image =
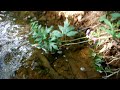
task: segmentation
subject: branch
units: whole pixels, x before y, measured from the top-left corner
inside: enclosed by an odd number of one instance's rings
[[[120,68],[119,67],[118,71],[116,71],[111,74],[107,76],[102,77],[105,79],[106,79],[120,72]]]
[[[79,44],[89,42],[91,40],[86,40],[88,41],[84,41],[76,43],[70,43],[62,45],[61,44],[61,48],[62,46],[71,45]]]
[[[75,39],[71,40],[67,40],[61,42],[70,42],[82,39],[86,38],[88,37],[83,37]]]

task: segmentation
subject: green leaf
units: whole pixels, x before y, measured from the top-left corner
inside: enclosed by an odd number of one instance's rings
[[[71,31],[67,33],[67,36],[73,36],[79,32],[76,31]]]
[[[40,30],[42,26],[40,24],[38,27],[38,30]]]
[[[109,14],[112,16],[111,21],[113,21],[120,17],[120,13],[111,13],[113,14]]]
[[[57,45],[53,44],[52,46],[55,50],[59,50],[58,49]]]
[[[120,19],[117,23],[117,27],[119,27],[120,25]]]
[[[45,30],[43,26],[40,30],[42,35],[43,34],[45,33]]]
[[[44,45],[43,43],[44,49],[48,49],[48,42],[46,41],[44,41]]]
[[[54,36],[52,36],[50,40],[51,41],[55,41],[57,38]]]
[[[100,27],[98,28],[105,31],[106,29],[106,28],[102,26]]]
[[[109,34],[113,36],[115,39],[115,32],[116,31],[107,29],[104,27],[100,27],[100,29],[105,31]]]
[[[94,58],[96,55],[96,53],[93,52],[92,55]]]
[[[64,22],[64,27],[68,27],[70,24],[68,21],[67,17],[66,20]]]
[[[113,25],[111,23],[108,19],[104,19],[104,22],[109,26],[110,26],[111,29],[113,29]]]
[[[34,32],[33,32],[32,36],[33,34],[33,38],[37,38],[38,37],[38,33]]]
[[[69,25],[71,24],[69,23],[67,17],[66,20],[64,22],[64,27],[63,27],[59,25],[58,26],[63,35],[72,36],[73,36],[78,32],[69,32],[74,30],[74,27]]]
[[[62,33],[56,30],[51,33],[53,36],[59,37],[62,37],[64,35],[60,34]]]
[[[64,33],[64,27],[60,25],[58,25],[59,28],[62,33],[63,35]]]
[[[52,42],[48,42],[50,43],[50,47],[49,45],[50,49],[51,52],[52,50],[52,48],[56,50],[58,50],[58,45],[57,47],[56,43]]]
[[[100,63],[104,61],[100,58],[96,58],[95,60],[95,64],[99,64]]]
[[[106,17],[106,15],[104,15],[100,17],[99,20],[100,22],[104,21],[104,20]]]
[[[120,38],[120,33],[115,36],[118,38]]]
[[[111,29],[113,29],[113,25],[111,23],[107,18],[106,20],[106,15],[103,15],[102,18],[101,16],[99,21],[101,21],[102,23],[102,21],[109,26],[110,26]]]
[[[109,67],[105,67],[105,72],[112,73],[112,71]]]
[[[114,32],[110,30],[106,29],[106,32],[112,35],[114,35]]]
[[[49,28],[48,29],[46,25],[46,32],[49,33],[50,33],[53,28],[53,26],[52,26]]]
[[[34,26],[36,23],[37,22],[32,22],[31,25],[33,28]]]
[[[42,38],[36,38],[35,41],[37,42],[41,42],[42,40]]]
[[[66,33],[70,32],[70,31],[74,30],[74,27],[72,26],[70,26],[66,28]]]
[[[101,67],[97,66],[96,65],[96,70],[101,73],[103,72],[103,69],[101,65]]]

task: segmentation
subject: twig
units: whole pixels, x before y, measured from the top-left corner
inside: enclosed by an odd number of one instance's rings
[[[107,76],[102,77],[105,79],[106,79],[120,72],[120,68],[119,67],[118,71],[116,71],[111,74]]]
[[[116,58],[114,59],[108,63],[105,64],[109,64],[113,62],[114,61],[118,60],[120,58]]]
[[[111,38],[112,36],[107,37],[107,36],[103,37],[95,38],[97,39],[102,39]]]
[[[76,43],[70,43],[62,45],[61,44],[61,48],[63,46],[69,45],[73,45],[83,43],[89,42],[91,40],[86,40],[88,41],[84,41]]]
[[[99,35],[102,36],[109,33],[105,32],[104,32]],[[113,30],[117,32],[120,31],[120,30]]]
[[[61,42],[70,42],[82,39],[86,38],[88,37],[83,37],[75,39],[71,40],[67,40]]]
[[[93,26],[90,26],[90,28],[94,29],[96,27],[100,25],[101,23],[98,24]]]

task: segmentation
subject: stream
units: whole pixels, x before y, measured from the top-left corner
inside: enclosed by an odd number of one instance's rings
[[[1,18],[0,23],[0,79],[8,79],[15,76],[15,71],[19,69],[22,65],[22,61],[24,58],[24,60],[31,56],[31,49],[32,51],[31,47],[25,37],[27,37],[27,35],[25,36],[20,35],[18,36],[17,37],[18,33],[22,30],[20,29],[24,29],[25,28],[20,25],[17,25],[13,22],[15,18],[12,18],[8,16],[10,15],[6,13],[8,12],[1,12],[0,17]],[[13,20],[10,20],[11,19]]]

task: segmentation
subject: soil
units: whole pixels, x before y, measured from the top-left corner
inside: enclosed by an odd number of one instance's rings
[[[16,72],[16,78],[20,78],[35,79],[96,79],[101,78],[101,75],[95,69],[93,62],[94,62],[91,56],[91,49],[90,49],[88,44],[78,44],[80,45],[71,46],[69,50],[64,50],[62,55],[53,55],[47,56],[40,53],[43,53],[39,50],[35,50],[32,55],[26,62],[27,65],[25,65],[22,67],[17,71]],[[77,30],[87,28],[91,28],[91,31],[96,24],[97,24],[97,19],[103,14],[102,10],[101,12],[95,11],[73,11],[75,12],[69,11],[48,11],[44,11],[37,15],[37,21],[38,19],[41,23],[42,24],[49,26],[54,25],[56,29],[58,26],[59,25],[63,25],[63,22],[67,16],[72,26],[73,24],[76,29]],[[50,62],[51,58],[53,62],[51,64]],[[34,65],[34,68],[30,68],[32,64],[32,66],[33,67]],[[37,63],[37,64],[35,63],[36,61]]]

